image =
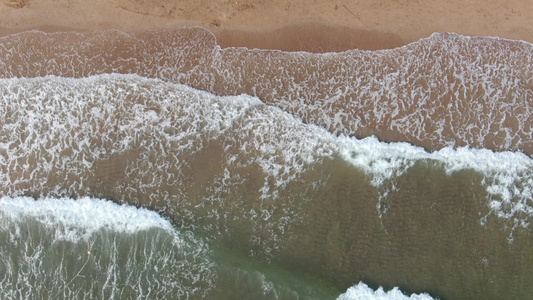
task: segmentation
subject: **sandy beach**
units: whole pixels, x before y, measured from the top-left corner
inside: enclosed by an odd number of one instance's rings
[[[4,36],[13,33],[36,29],[45,31],[90,30],[116,29],[128,32],[139,30],[154,29],[180,25],[205,27],[214,33],[221,47],[240,46],[285,50],[289,51],[302,50],[315,52],[338,51],[354,48],[367,49],[380,49],[397,47],[431,35],[435,32],[452,32],[475,36],[496,36],[533,42],[533,0],[498,1],[494,0],[442,1],[386,0],[382,1],[366,0],[349,1],[345,0],[320,1],[298,0],[217,0],[187,0],[183,1],[167,0],[97,0],[88,2],[79,0],[0,0],[0,35]]]

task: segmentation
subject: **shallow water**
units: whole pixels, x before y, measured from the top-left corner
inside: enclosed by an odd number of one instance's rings
[[[527,279],[532,275],[531,232],[533,177],[531,151],[532,54],[533,45],[518,41],[439,34],[398,49],[321,54],[239,49],[219,49],[210,33],[198,28],[179,28],[170,30],[129,35],[115,31],[88,33],[49,34],[30,32],[1,38],[0,81],[0,190],[5,199],[1,200],[4,273],[0,273],[4,294],[33,298],[56,296],[83,298],[99,294],[116,299],[133,293],[141,298],[206,298],[322,299],[368,292],[366,286],[392,288],[397,286],[407,294],[425,292],[444,299],[469,298],[523,298],[532,292]],[[20,195],[42,199],[22,206],[54,205],[72,207],[58,198],[94,197],[151,209],[169,220],[161,234],[144,234],[148,229],[126,234],[116,233],[121,225],[109,224],[88,235],[76,222],[63,225],[52,217],[19,216],[29,212],[13,212],[10,201],[30,201]],[[70,226],[77,241],[57,240],[58,233]],[[114,248],[97,260],[91,253],[105,244]],[[120,206],[111,206],[112,215],[99,216],[103,221],[122,216]],[[37,268],[47,260],[64,262],[50,270]],[[31,289],[24,283],[43,279],[51,283]],[[54,256],[30,249],[53,248]],[[84,284],[82,278],[96,278],[93,284]],[[75,275],[85,259],[88,267]],[[26,270],[15,267],[28,259]],[[137,224],[137,216],[123,222]],[[77,202],[108,203],[84,199]],[[38,239],[35,232],[47,232]],[[53,220],[43,225],[42,218]]]
[[[397,49],[372,51],[353,50],[340,53],[313,54],[239,48],[220,49],[211,33],[201,28],[175,28],[164,30],[127,34],[117,31],[82,33],[56,33],[28,32],[3,38],[0,47],[0,76],[5,77],[29,77],[49,75],[77,77],[106,73],[128,73],[180,83],[221,95],[238,95],[243,93],[258,97],[267,104],[276,106],[309,123],[321,126],[336,134],[343,134],[360,138],[375,135],[385,142],[405,141],[432,151],[447,146],[483,147],[496,150],[522,151],[529,155],[533,153],[532,135],[531,102],[533,95],[533,45],[526,42],[484,37],[467,37],[455,34],[435,34],[430,37]]]

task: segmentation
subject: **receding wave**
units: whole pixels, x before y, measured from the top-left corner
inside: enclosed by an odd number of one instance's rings
[[[109,74],[76,79],[51,76],[40,78],[0,79],[0,183],[2,196],[65,197],[78,198],[86,196],[98,197],[149,208],[166,215],[178,228],[208,236],[208,240],[236,255],[251,257],[308,274],[310,282],[320,282],[315,276],[327,278],[329,285],[345,289],[357,281],[378,282],[388,288],[399,286],[413,293],[427,292],[444,297],[476,297],[483,294],[493,298],[530,293],[523,285],[528,276],[517,278],[512,274],[529,274],[533,263],[530,251],[531,192],[533,184],[532,160],[524,154],[464,148],[445,148],[430,153],[421,148],[401,143],[383,143],[374,138],[360,139],[335,135],[320,127],[308,124],[278,108],[246,95],[223,97],[178,84],[132,75]],[[277,293],[279,284],[242,266],[240,262],[230,268],[233,274],[254,274],[255,289]],[[435,280],[447,278],[448,286],[442,287]],[[213,292],[223,294],[218,285]],[[471,286],[483,286],[478,291]]]
[[[114,192],[124,198],[133,183],[140,179],[139,175],[149,171],[151,182],[138,182],[138,187],[155,188],[167,186],[180,190],[181,186],[199,184],[201,180],[197,175],[209,168],[220,176],[218,185],[210,185],[211,190],[249,180],[252,174],[243,177],[231,172],[233,168],[245,169],[256,174],[260,199],[275,199],[291,181],[301,180],[300,176],[325,159],[340,157],[371,177],[371,184],[386,194],[395,188],[394,181],[417,163],[423,163],[442,170],[449,175],[466,169],[479,173],[490,197],[488,203],[499,216],[513,219],[524,227],[528,226],[533,210],[529,202],[533,193],[533,162],[526,154],[462,148],[456,149],[446,148],[431,153],[405,143],[386,144],[373,138],[359,140],[342,136],[337,137],[318,127],[305,125],[290,115],[249,96],[219,97],[183,86],[135,76],[119,75],[102,75],[83,79],[68,79],[56,77],[33,79],[1,79],[0,91],[3,100],[0,114],[3,118],[1,160],[3,190],[12,194],[41,192],[39,196],[76,194],[80,191],[88,192],[102,184]],[[111,186],[98,173],[108,168],[107,163],[120,154],[128,159],[110,177],[132,176],[129,186],[119,184]],[[195,155],[207,160],[194,165]]]
[[[454,34],[437,34],[406,46],[390,50],[374,51],[353,50],[340,53],[315,54],[300,52],[295,53],[239,48],[219,49],[212,33],[200,28],[175,28],[164,30],[127,34],[116,31],[81,33],[55,33],[27,32],[0,39],[0,77],[29,77],[51,75],[79,77],[105,73],[134,73],[142,76],[173,81],[221,95],[238,95],[243,93],[259,97],[264,102],[278,107],[309,123],[323,127],[331,132],[360,138],[374,135],[385,142],[404,141],[432,151],[449,146],[457,147],[464,146],[497,150],[521,151],[529,155],[533,153],[531,100],[533,96],[533,45],[525,42],[483,37],[467,37]]]

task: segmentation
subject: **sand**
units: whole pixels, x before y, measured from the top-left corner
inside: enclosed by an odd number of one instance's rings
[[[533,42],[533,0],[451,0],[447,1],[433,0],[351,0],[237,0],[91,0],[0,0],[0,36],[33,29],[46,31],[118,29],[127,32],[181,25],[205,27],[214,32],[221,47],[236,46],[288,50],[301,50],[318,52],[343,50],[351,48],[370,49],[390,48],[409,43],[428,36],[435,32],[455,32],[466,35],[496,36]]]

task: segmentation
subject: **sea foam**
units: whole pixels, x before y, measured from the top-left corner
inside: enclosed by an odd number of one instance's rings
[[[0,269],[0,299],[21,299],[56,298],[75,299],[82,298],[117,299],[121,298],[136,299],[182,299],[190,297],[204,298],[210,291],[216,277],[210,257],[210,251],[204,242],[189,232],[183,233],[174,229],[170,223],[155,212],[127,205],[118,205],[107,200],[84,197],[76,200],[68,198],[49,198],[37,200],[26,197],[2,197],[0,201]]]
[[[483,178],[483,183],[490,197],[488,204],[499,217],[513,219],[516,226],[528,227],[533,210],[529,203],[533,195],[533,160],[521,152],[495,152],[491,150],[462,147],[456,149],[448,147],[432,152],[427,152],[423,148],[404,143],[387,143],[381,142],[374,137],[359,139],[340,136],[340,143],[339,152],[344,159],[371,176],[372,185],[380,187],[402,175],[418,162],[423,161],[443,166],[447,175],[451,176],[456,172],[464,170],[471,170],[480,174]]]
[[[396,287],[388,291],[384,291],[382,287],[380,287],[376,290],[372,289],[362,282],[351,287],[343,294],[338,297],[337,300],[354,300],[358,299],[373,300],[428,300],[435,299],[425,293],[417,294],[413,294],[409,296],[405,295],[400,289]]]
[[[99,230],[106,229],[121,233],[131,234],[152,228],[159,228],[170,231],[174,230],[171,224],[155,212],[142,208],[138,208],[124,204],[120,205],[107,200],[85,197],[76,200],[68,198],[48,198],[37,200],[27,197],[1,197],[0,202],[0,211],[5,219],[9,219],[14,222],[20,221],[24,218],[31,218],[38,221],[43,225],[52,228],[60,225],[65,228],[71,228],[60,238],[74,242],[80,239],[87,240]]]

